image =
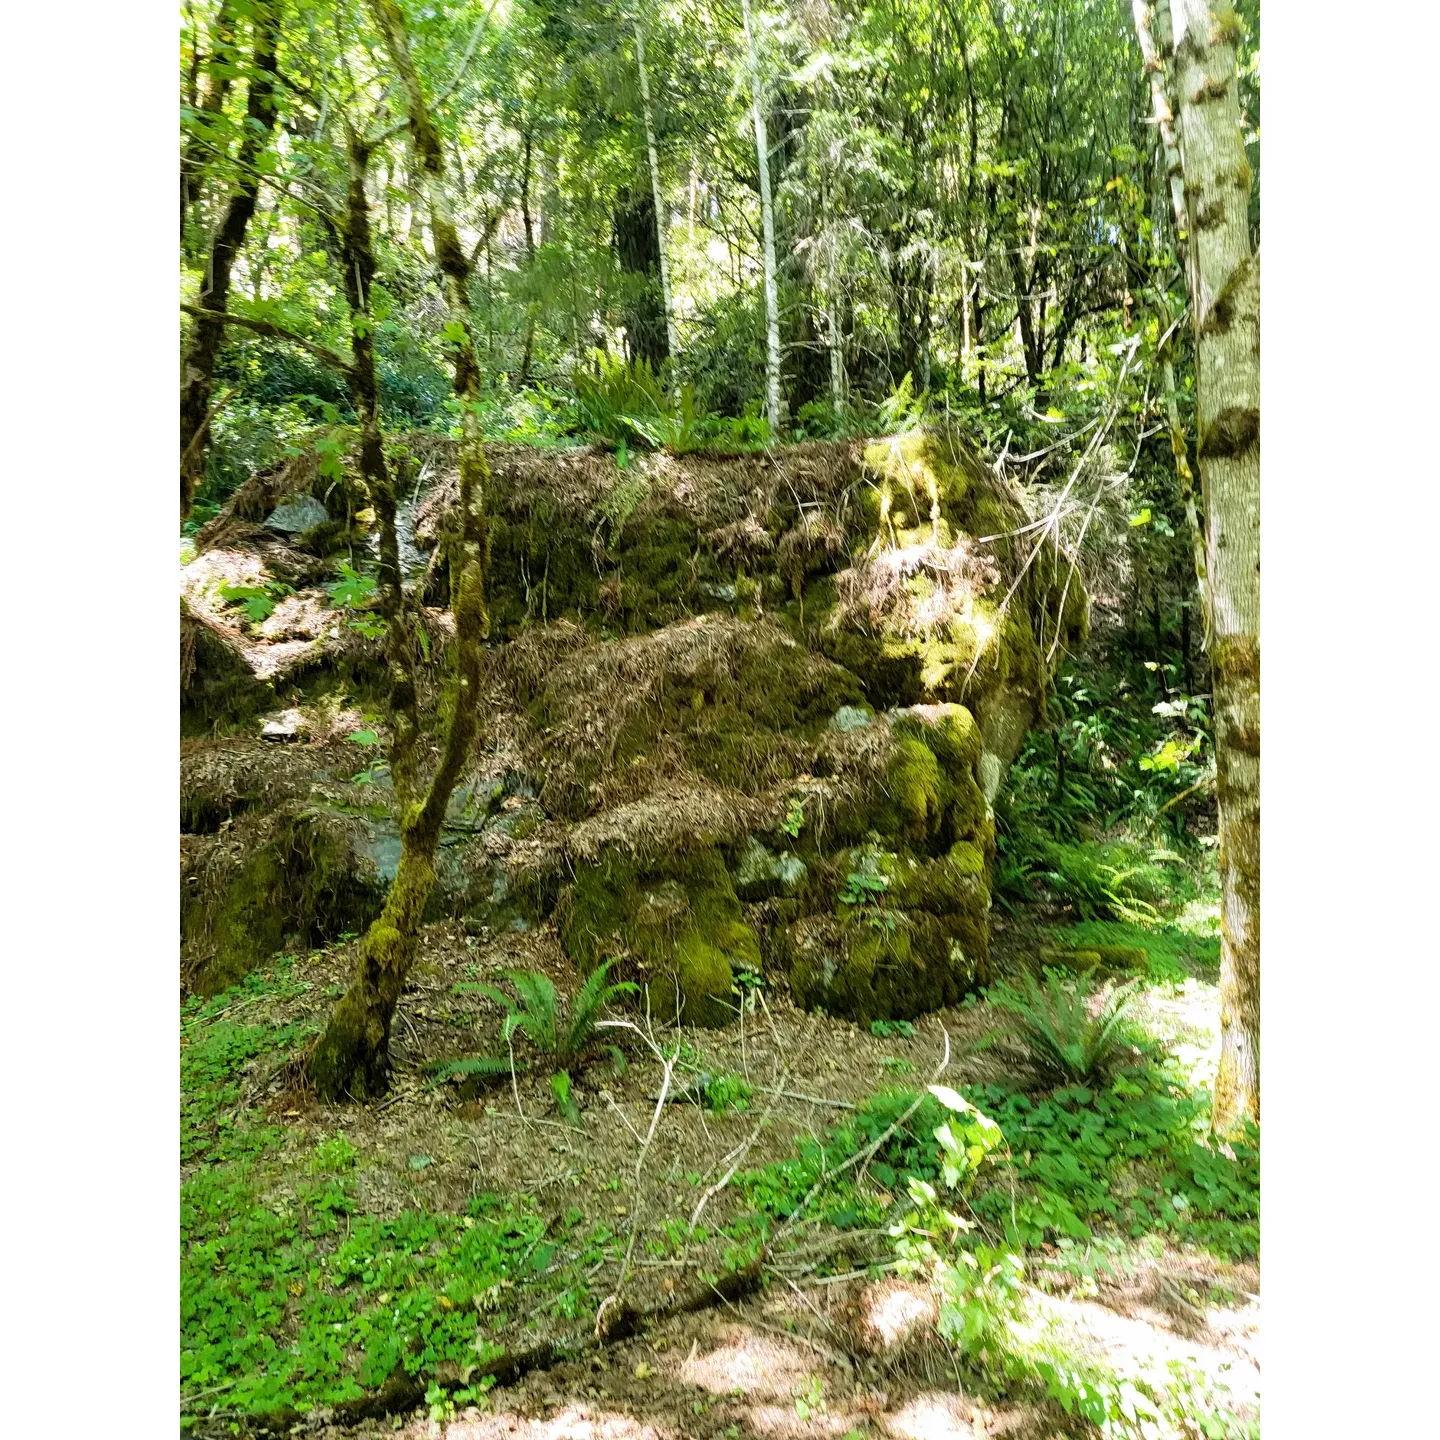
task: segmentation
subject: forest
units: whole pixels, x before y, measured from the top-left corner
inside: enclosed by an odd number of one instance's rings
[[[185,0],[180,51],[180,1430],[196,1437],[921,1437],[1245,1440],[1259,1436],[1259,47],[1257,0]]]

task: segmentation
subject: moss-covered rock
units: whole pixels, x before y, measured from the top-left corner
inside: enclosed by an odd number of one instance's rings
[[[816,740],[838,709],[862,700],[855,676],[809,651],[772,623],[711,615],[622,641],[579,645],[552,657],[545,652],[545,634],[537,632],[518,642],[509,660],[518,699],[534,693],[527,709],[536,765],[544,777],[543,799],[552,812],[573,820],[636,797],[680,768],[750,796],[806,772]]]
[[[902,735],[897,739],[884,778],[882,792],[875,809],[875,828],[880,834],[893,837],[919,848],[928,848],[939,835],[944,818],[947,787],[934,752],[918,738]]]
[[[976,982],[976,968],[955,922],[925,912],[890,910],[882,918],[858,913],[840,920],[827,916],[805,917],[787,929],[782,948],[790,963],[790,984],[795,1003],[865,1023],[875,1019],[910,1018],[958,1001]]]
[[[617,961],[615,975],[634,979],[648,991],[649,1010],[655,1018],[711,1027],[724,1024],[735,1014],[732,990],[734,968],[761,969],[759,940],[743,920],[741,907],[721,856],[713,850],[645,867],[618,858],[580,871],[559,905],[557,914],[560,939],[568,955],[586,973],[608,958]]]
[[[290,942],[309,948],[346,931],[362,931],[381,910],[384,887],[372,862],[362,853],[356,827],[337,816],[291,804],[265,816],[243,817],[215,836],[191,837],[182,849],[182,971],[192,992],[209,996],[236,982],[262,961]]]

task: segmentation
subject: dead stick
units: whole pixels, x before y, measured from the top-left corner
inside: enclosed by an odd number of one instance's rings
[[[906,1109],[874,1142],[852,1156],[835,1170],[821,1175],[798,1206],[781,1226],[766,1248],[767,1253],[772,1252],[775,1244],[787,1234],[825,1184],[832,1181],[856,1164],[867,1163],[915,1112],[923,1102],[928,1091],[921,1091]],[[944,1038],[944,1052],[930,1083],[934,1084],[947,1068],[950,1060],[950,1036],[942,1027]]]

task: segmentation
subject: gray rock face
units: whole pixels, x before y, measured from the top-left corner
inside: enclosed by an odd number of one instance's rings
[[[873,716],[871,711],[864,707],[846,705],[840,707],[828,723],[829,729],[842,733],[847,733],[864,728],[871,722]]]
[[[328,516],[325,506],[311,495],[304,494],[291,497],[278,506],[264,521],[265,527],[283,534],[299,535],[326,521]]]
[[[752,836],[740,858],[734,881],[737,894],[743,900],[756,900],[775,897],[788,893],[804,878],[806,871],[805,863],[788,852],[775,856],[762,842]]]

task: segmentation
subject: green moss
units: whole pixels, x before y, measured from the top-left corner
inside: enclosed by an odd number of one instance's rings
[[[721,1026],[733,1016],[732,967],[762,968],[758,938],[743,921],[741,909],[722,858],[711,850],[696,855],[670,858],[660,866],[643,867],[621,860],[580,872],[559,912],[559,935],[567,954],[585,971],[612,956],[619,961],[616,973],[648,986],[651,1015],[664,1022],[679,1016],[686,1024]]]
[[[939,834],[944,815],[946,794],[938,761],[927,745],[912,736],[901,736],[897,741],[884,778],[884,793],[876,807],[875,826],[881,835],[893,836],[921,848],[925,847]]]
[[[988,907],[989,895],[986,883],[984,857],[979,848],[967,842],[958,842],[946,855],[934,860],[921,861],[909,856],[897,856],[889,868],[891,878],[886,900],[899,908],[941,915],[969,912],[983,918]]]
[[[196,961],[188,983],[195,994],[211,995],[239,980],[293,938],[307,948],[348,930],[361,931],[380,912],[383,894],[372,867],[358,857],[345,827],[311,810],[285,810],[267,824],[263,839],[216,894],[203,884],[185,887],[182,905],[182,938]]]
[[[962,705],[946,703],[937,705],[915,706],[896,718],[895,727],[897,734],[922,742],[934,753],[941,768],[946,809],[944,832],[948,838],[972,839],[980,836],[986,824],[988,812],[980,782],[981,731],[971,712]]]
[[[789,928],[785,951],[791,962],[790,981],[796,1004],[866,1023],[874,1019],[910,1018],[958,1001],[975,984],[976,970],[965,940],[977,944],[977,928],[966,920],[914,912],[891,912],[879,924],[863,913],[839,923],[813,917]]]
[[[246,660],[210,627],[193,617],[183,597],[181,601],[181,734],[187,736],[207,734],[243,726],[277,702],[272,683],[260,680]]]

